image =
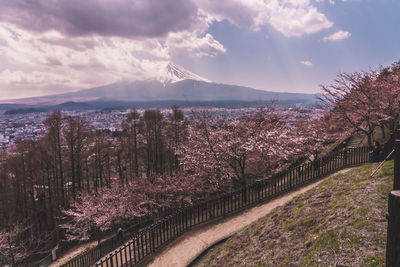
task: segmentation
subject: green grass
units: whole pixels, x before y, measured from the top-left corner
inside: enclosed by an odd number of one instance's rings
[[[359,246],[362,240],[362,236],[360,235],[354,234],[356,233],[347,232],[346,228],[342,233],[342,238],[344,238],[345,242],[347,242],[351,247],[355,247]]]
[[[374,256],[370,256],[366,258],[363,258],[363,263],[366,265],[364,266],[373,267],[384,266],[385,262],[385,254],[383,253],[379,254],[381,255]]]
[[[316,256],[322,251],[325,250],[331,250],[335,252],[337,252],[339,248],[340,243],[339,245],[338,237],[339,233],[336,229],[334,230],[329,230],[325,232],[324,232],[320,235],[318,237],[315,241],[311,251],[307,254],[301,266],[317,266],[318,264],[318,260]]]

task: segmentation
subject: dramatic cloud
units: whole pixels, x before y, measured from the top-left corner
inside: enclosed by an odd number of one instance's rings
[[[300,61],[301,64],[305,66],[310,67],[313,65],[312,62],[308,61]]]
[[[74,36],[79,35],[96,34],[104,36],[139,37],[157,37],[164,36],[171,32],[176,32],[189,29],[196,25],[201,24],[200,18],[197,13],[197,8],[192,1],[184,0],[152,0],[140,1],[118,0],[87,0],[83,1],[79,0],[66,0],[62,1],[42,0],[4,0],[1,2],[0,15],[0,20],[5,21],[17,25],[22,28],[38,32],[45,32],[51,30],[56,30],[65,34]]]
[[[260,27],[269,24],[288,37],[313,33],[331,27],[332,23],[307,0],[218,0],[149,0],[145,1],[133,0],[65,0],[61,1],[41,0],[2,0],[0,14],[0,20],[11,23],[28,30],[39,32],[45,32],[51,30],[56,30],[70,36],[80,36],[90,34],[95,34],[105,36],[114,36],[134,38],[163,37],[172,32],[191,31],[197,31],[204,32],[215,18],[220,21],[226,19],[239,27],[249,27],[256,30]]]
[[[296,9],[287,8],[283,7],[279,8],[278,11],[271,16],[270,23],[279,31],[287,37],[298,36],[314,33],[324,29],[330,28],[334,24],[327,19],[324,14],[318,12],[316,8],[307,6],[308,7],[300,7]]]
[[[236,25],[240,27],[245,27],[256,28],[263,24],[267,22],[265,16],[266,11],[266,6],[263,0],[221,0],[217,1],[211,0],[195,0],[201,10],[206,14],[208,14],[218,21],[221,21],[225,19]]]
[[[334,41],[346,39],[350,37],[352,35],[349,32],[340,30],[330,35],[323,38],[324,41]]]
[[[216,56],[217,54],[227,52],[223,45],[216,41],[212,35],[207,33],[204,37],[200,38],[193,34],[189,32],[184,33],[176,34],[174,33],[169,35],[169,37],[167,40],[166,45],[169,54],[172,58],[190,55],[201,56]]]
[[[287,37],[300,36],[307,34],[311,34],[330,27],[334,24],[328,20],[325,15],[321,13],[311,4],[309,0],[270,0],[266,1],[262,0],[222,0],[218,1],[208,0],[196,0],[201,10],[213,16],[218,20],[226,19],[238,26],[243,27],[250,27],[256,30],[265,25],[270,25]]]

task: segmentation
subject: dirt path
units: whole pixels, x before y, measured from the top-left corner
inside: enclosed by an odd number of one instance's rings
[[[275,208],[284,204],[291,200],[295,197],[317,186],[323,180],[321,180],[295,191],[294,191],[261,205],[240,213],[221,222],[203,227],[199,229],[186,233],[174,241],[159,253],[155,255],[153,260],[147,265],[153,267],[157,267],[161,266],[166,267],[170,266],[173,267],[186,266],[199,256],[205,250],[216,243],[232,235],[271,212]],[[344,173],[349,171],[352,169],[346,169],[339,172]]]

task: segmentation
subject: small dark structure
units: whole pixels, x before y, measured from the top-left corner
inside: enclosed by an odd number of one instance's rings
[[[400,133],[398,129],[396,136],[396,140],[394,142],[394,180],[393,191],[389,194],[388,207],[388,213],[387,217],[388,219],[387,238],[386,261],[386,266],[389,267],[400,266]]]

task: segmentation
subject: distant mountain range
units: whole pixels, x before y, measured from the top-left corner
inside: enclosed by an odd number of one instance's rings
[[[27,105],[36,107],[53,106],[59,105],[61,109],[66,108],[73,108],[85,109],[129,106],[133,104],[156,106],[164,104],[180,104],[184,106],[213,105],[230,104],[228,103],[259,104],[274,101],[278,103],[314,103],[316,99],[314,94],[290,93],[274,92],[254,89],[247,87],[215,83],[196,75],[173,63],[169,63],[165,68],[165,73],[157,80],[138,81],[128,82],[121,82],[99,87],[83,90],[76,92],[7,101],[1,101],[0,103],[7,104],[7,109],[13,106],[8,104],[18,104],[15,108],[23,109]]]

